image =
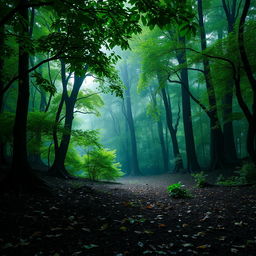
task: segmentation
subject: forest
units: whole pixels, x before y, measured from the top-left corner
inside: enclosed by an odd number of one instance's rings
[[[256,228],[255,224],[256,200],[256,0],[0,0],[0,225],[0,255],[44,255],[48,256],[73,255],[111,255],[115,256],[148,255],[255,255],[256,245]]]

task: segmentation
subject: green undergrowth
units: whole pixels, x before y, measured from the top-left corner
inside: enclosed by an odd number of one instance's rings
[[[167,187],[167,190],[170,196],[171,197],[177,199],[193,198],[192,197],[192,195],[190,191],[189,190],[184,188],[184,185],[181,184],[181,182],[177,182],[179,183],[172,184]]]
[[[207,187],[208,183],[207,184],[206,178],[208,175],[202,171],[197,173],[191,174],[191,175],[194,179],[197,187],[202,188]]]
[[[225,177],[222,175],[218,176],[216,184],[218,185],[231,186],[243,185],[248,184],[252,184],[256,183],[256,169],[255,164],[251,163],[247,163],[243,165],[241,169],[235,171],[235,175],[232,176],[228,178],[223,178]]]

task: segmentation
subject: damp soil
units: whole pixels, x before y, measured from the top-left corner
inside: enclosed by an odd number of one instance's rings
[[[256,187],[219,187],[195,188],[192,178],[188,175],[167,175],[133,178],[121,178],[118,182],[100,183],[78,180],[64,181],[56,178],[44,177],[53,189],[52,195],[25,195],[6,194],[0,196],[0,255],[14,255],[37,256],[83,255],[87,256],[100,255],[127,256],[155,255],[255,255],[256,249]],[[178,182],[179,180],[193,193],[193,198],[187,199],[171,199],[166,191],[167,185]]]

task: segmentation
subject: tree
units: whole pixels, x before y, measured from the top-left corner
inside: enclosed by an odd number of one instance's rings
[[[229,163],[233,163],[237,162],[237,157],[235,144],[234,139],[233,121],[229,119],[232,115],[233,109],[232,111],[233,105],[233,104],[234,81],[231,80],[227,82],[227,89],[223,99],[223,116],[224,122],[223,127],[223,131],[225,150],[225,155],[226,159]],[[222,0],[222,4],[226,17],[228,25],[227,28],[228,33],[232,33],[235,32],[235,24],[238,18],[240,9],[240,5],[238,4],[237,0],[232,0],[230,4],[227,0]]]
[[[215,90],[212,81],[211,74],[211,70],[209,61],[207,57],[203,57],[204,76],[207,90],[209,105],[210,113],[209,111],[210,122],[211,132],[210,130],[211,138],[211,168],[213,169],[218,168],[222,168],[226,162],[224,148],[224,139],[219,120],[218,116],[217,103],[215,94]],[[206,34],[204,25],[203,16],[203,10],[202,1],[198,0],[198,11],[200,31],[201,47],[202,51],[205,51],[207,48]]]
[[[23,189],[26,187],[32,188],[36,186],[44,184],[32,174],[31,168],[28,162],[27,153],[27,138],[26,127],[28,111],[29,95],[29,76],[27,72],[29,65],[29,54],[25,46],[25,42],[20,42],[19,47],[19,73],[18,94],[17,105],[13,131],[13,152],[12,167],[11,171],[7,177],[10,181],[12,185],[15,189]],[[20,33],[20,37],[27,38],[29,31],[28,23],[29,21],[28,12],[28,8],[21,8],[19,14],[21,18]],[[27,0],[21,1],[20,0],[20,4],[27,5]]]
[[[234,74],[234,78],[236,85],[236,95],[240,106],[244,113],[246,117],[248,122],[247,143],[247,150],[253,162],[256,164],[256,145],[255,147],[256,134],[256,80],[254,77],[254,73],[251,65],[249,61],[245,46],[244,34],[245,28],[245,22],[250,8],[251,2],[250,0],[245,2],[240,20],[238,30],[238,41],[239,51],[243,65],[243,67],[247,77],[253,93],[252,98],[252,105],[251,112],[243,99],[241,92],[240,75],[232,64]]]
[[[121,68],[121,77],[125,86],[126,86],[125,93],[124,98],[125,96],[125,99],[126,119],[129,127],[131,144],[132,153],[131,154],[131,175],[136,176],[141,175],[141,174],[138,161],[137,144],[136,135],[134,124],[132,109],[131,102],[131,96],[130,91],[131,87],[130,78],[128,72],[128,66],[126,62],[125,60]]]
[[[155,121],[156,121],[157,125],[158,134],[162,152],[163,164],[164,172],[169,172],[169,158],[167,146],[167,142],[165,141],[164,130],[161,114],[161,111],[159,107],[158,108],[157,97],[157,92],[154,92],[151,87],[151,98],[153,106],[153,109],[147,112],[149,112],[149,113]],[[166,106],[167,108],[171,110],[170,106]],[[170,123],[172,124],[172,120],[169,121],[171,121]],[[166,90],[165,88],[161,90]],[[175,166],[175,170],[176,168],[178,166]],[[170,116],[171,118],[170,112],[169,114]],[[167,114],[166,117],[167,119]]]
[[[179,50],[176,54],[177,59],[179,63],[179,65],[184,65],[185,63],[185,67],[181,69],[180,74],[181,81],[182,85],[182,103],[183,119],[185,138],[186,147],[187,163],[187,170],[190,172],[194,172],[200,170],[200,167],[197,158],[195,147],[194,137],[193,132],[193,128],[191,114],[191,110],[190,97],[188,93],[189,88],[188,71],[186,67],[187,66],[186,47],[186,42],[185,37],[179,37],[179,42],[181,45],[183,49]]]
[[[158,87],[157,92],[161,95],[161,99],[163,102],[165,112],[166,122],[170,136],[171,136],[173,153],[174,157],[174,166],[173,171],[176,172],[183,170],[183,162],[179,147],[177,136],[178,127],[179,125],[180,115],[179,110],[177,116],[177,120],[178,121],[174,122],[172,105],[169,97],[167,87],[169,86],[167,83],[168,77],[168,73],[165,71],[168,70],[168,65],[170,61],[170,53],[165,49],[170,47],[165,41],[167,39],[160,39],[159,33],[162,37],[161,31],[156,30],[149,34],[145,33],[145,37],[148,41],[141,45],[137,51],[140,53],[141,57],[142,66],[141,71],[141,76],[140,81],[138,86],[140,90],[147,88],[150,84],[151,80],[157,79]],[[151,60],[154,59],[154,62]],[[155,36],[155,38],[151,37]]]

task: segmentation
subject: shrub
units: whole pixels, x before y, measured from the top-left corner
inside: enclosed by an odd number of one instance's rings
[[[196,186],[200,188],[206,187],[208,183],[206,182],[206,178],[208,175],[206,174],[202,171],[197,173],[192,174],[192,178],[193,176],[196,183]]]
[[[217,182],[218,185],[230,186],[234,186],[239,185],[255,183],[256,181],[256,169],[255,164],[251,163],[247,163],[243,165],[241,169],[235,172],[235,175],[232,176],[226,179],[221,175],[218,177]]]
[[[222,174],[218,176],[216,184],[217,183],[219,185],[230,186],[234,186],[244,184],[244,183],[241,178],[242,177],[236,176],[232,176],[226,179],[225,179],[223,175]]]
[[[167,188],[168,192],[171,197],[176,199],[187,198],[191,198],[192,196],[189,190],[185,189],[183,185],[179,182],[180,183],[176,183],[168,186]]]
[[[243,165],[240,171],[237,172],[239,173],[241,178],[243,178],[246,183],[255,183],[256,181],[256,168],[255,164],[251,163],[247,163]]]
[[[104,180],[114,180],[124,175],[124,173],[120,171],[120,163],[116,162],[115,163],[116,155],[116,151],[114,150],[109,150],[101,148],[92,151],[83,157],[84,159],[83,169],[85,172],[86,177],[93,181]]]

